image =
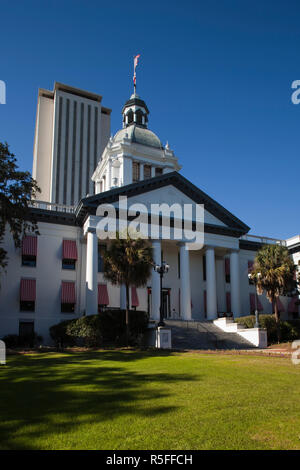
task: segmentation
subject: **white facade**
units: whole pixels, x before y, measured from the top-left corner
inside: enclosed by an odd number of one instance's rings
[[[67,205],[75,205],[84,197],[94,192],[93,184],[91,178],[110,136],[110,116],[111,110],[101,105],[102,97],[98,95],[55,82],[53,91],[39,89],[33,157],[33,176],[37,181],[41,189],[40,200]]]
[[[86,198],[75,208],[61,208],[36,202],[33,209],[37,218],[40,234],[37,240],[36,266],[22,266],[22,249],[15,249],[11,236],[7,233],[4,246],[8,253],[9,261],[6,273],[1,274],[0,305],[0,337],[9,334],[18,334],[20,322],[33,322],[36,333],[42,336],[46,345],[50,342],[49,327],[63,320],[98,313],[98,284],[106,285],[109,300],[108,307],[125,307],[124,288],[113,286],[106,281],[98,265],[98,256],[106,242],[98,240],[96,229],[101,217],[96,215],[97,208],[103,201],[117,208],[119,196],[127,196],[128,205],[142,203],[151,211],[151,204],[204,204],[204,238],[202,247],[193,251],[186,250],[186,240],[165,239],[161,237],[152,240],[154,261],[159,265],[163,259],[170,265],[169,272],[163,277],[164,311],[166,318],[193,320],[213,320],[227,312],[232,312],[235,317],[249,315],[251,311],[250,295],[255,293],[255,286],[248,283],[248,264],[254,260],[257,250],[263,243],[280,243],[288,246],[296,265],[300,260],[300,236],[284,241],[246,235],[250,228],[178,173],[180,167],[174,154],[167,146],[163,146],[157,136],[147,129],[148,110],[145,104],[137,95],[133,95],[123,108],[123,129],[110,139],[91,179],[95,184],[95,195]],[[45,126],[36,132],[35,147],[34,174],[39,177],[50,202],[57,181],[50,165],[53,152],[48,146],[51,141],[48,127],[52,120],[50,100],[40,94],[38,113],[44,113],[47,118],[42,120]],[[159,320],[160,294],[160,275],[153,270],[146,286],[137,290],[139,304],[138,309],[148,311],[152,320]],[[35,279],[36,290],[34,310],[24,312],[20,300],[20,284],[22,279]],[[73,282],[75,286],[74,312],[62,313],[62,282]],[[72,270],[63,265],[63,241],[75,241],[78,255]],[[281,297],[283,308],[281,318],[292,318],[288,311],[289,297]],[[271,305],[263,295],[259,297],[264,313],[272,313]],[[41,160],[51,174],[50,184],[40,171]],[[64,104],[68,99],[62,90],[57,90],[57,98],[61,96]],[[99,128],[98,141],[100,146],[103,129]],[[62,195],[60,182],[59,189],[59,201]],[[67,188],[67,201],[70,201],[70,194]]]
[[[109,300],[109,307],[120,307],[122,300],[122,289],[105,281],[102,272],[98,272],[97,254],[99,243],[94,229],[97,223],[97,216],[88,216],[84,227],[67,226],[56,223],[39,222],[39,234],[36,267],[22,266],[21,249],[15,249],[12,239],[8,233],[5,243],[9,258],[7,272],[1,276],[0,304],[0,337],[9,334],[18,334],[20,322],[29,321],[34,322],[34,330],[42,336],[46,344],[50,344],[49,327],[63,320],[98,312],[97,284],[102,283],[107,285]],[[225,259],[234,255],[236,261],[231,268],[230,280],[239,278],[240,282],[239,301],[236,305],[237,310],[232,309],[235,316],[250,315],[250,294],[255,292],[253,285],[249,285],[248,276],[248,262],[254,259],[256,252],[240,248],[237,252],[236,247],[240,240],[228,240],[223,236],[213,236],[218,245],[210,245],[212,237],[207,234],[204,247],[198,251],[186,251],[184,244],[166,240],[153,241],[155,262],[161,262],[161,253],[170,266],[170,271],[163,277],[163,289],[169,292],[166,308],[166,318],[192,320],[213,320],[227,311],[226,300],[226,292],[230,292],[232,299],[237,287],[231,282],[225,282]],[[137,288],[139,303],[138,309],[148,311],[152,319],[159,320],[160,293],[159,276],[154,270],[145,288]],[[36,298],[34,312],[25,312],[20,310],[20,279],[36,279]],[[62,281],[71,281],[75,282],[76,300],[74,313],[61,313],[61,288]],[[78,256],[75,271],[62,268],[62,248],[63,240],[76,240]],[[263,307],[263,313],[272,313],[271,305],[264,295],[259,297]],[[281,314],[282,318],[292,318],[288,313],[289,297],[281,297],[281,301],[285,308],[285,313]],[[206,279],[204,275],[203,260],[204,255],[206,259]]]

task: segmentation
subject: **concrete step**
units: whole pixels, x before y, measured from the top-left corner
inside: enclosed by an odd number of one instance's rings
[[[197,350],[201,349],[205,350],[212,349],[254,349],[254,346],[236,333],[222,331],[211,322],[207,321],[200,322],[195,321],[165,320],[166,325],[170,327],[172,331],[172,347],[176,349],[184,349]]]

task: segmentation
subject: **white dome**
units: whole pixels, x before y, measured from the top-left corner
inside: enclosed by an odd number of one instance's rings
[[[143,145],[157,148],[162,149],[163,147],[161,142],[159,138],[151,131],[145,127],[141,127],[135,124],[134,124],[118,131],[115,135],[113,140],[115,144],[116,143],[121,141],[125,138],[127,134],[129,140],[136,143]]]

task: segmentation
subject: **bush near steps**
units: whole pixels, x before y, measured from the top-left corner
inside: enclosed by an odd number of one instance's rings
[[[126,317],[126,311],[121,309],[108,309],[96,315],[83,316],[72,320],[67,320],[50,327],[50,336],[57,346],[63,347],[76,345],[90,347],[96,347],[105,344],[112,344],[116,346],[121,346],[125,344],[125,339],[126,325],[125,321]],[[129,341],[130,345],[136,345],[140,343],[141,339],[147,328],[149,319],[146,311],[130,310],[129,315],[129,322],[130,334]]]
[[[286,342],[293,341],[300,338],[300,320],[290,320],[286,321],[280,321],[280,329],[281,341]],[[268,344],[273,344],[277,343],[277,328],[275,319],[274,315],[266,314],[260,314],[259,317],[259,321],[261,328],[267,329]],[[255,320],[254,314],[249,316],[240,317],[235,319],[235,322],[242,324],[247,328],[254,328]]]

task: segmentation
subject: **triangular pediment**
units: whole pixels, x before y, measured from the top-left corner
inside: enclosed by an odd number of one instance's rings
[[[183,211],[183,209],[185,204],[194,205],[195,203],[192,199],[177,188],[170,184],[171,185],[166,186],[129,197],[128,196],[127,202],[129,207],[133,204],[137,203],[141,203],[147,207],[148,213],[151,213],[151,206],[154,204],[166,204],[171,207],[174,204],[179,204]],[[204,223],[216,225],[225,227],[227,225],[205,209],[204,205]],[[113,204],[117,207],[118,201]]]
[[[166,203],[171,204],[177,202],[180,204],[193,203],[204,204],[205,214],[205,226],[210,227],[216,226],[225,231],[228,229],[234,230],[237,236],[247,233],[250,228],[226,209],[206,194],[177,172],[175,171],[156,177],[145,180],[88,197],[80,201],[76,211],[77,221],[82,223],[88,214],[95,214],[99,204],[108,203],[116,205],[120,196],[127,196],[128,203],[137,202],[141,202],[146,205],[153,203]]]

